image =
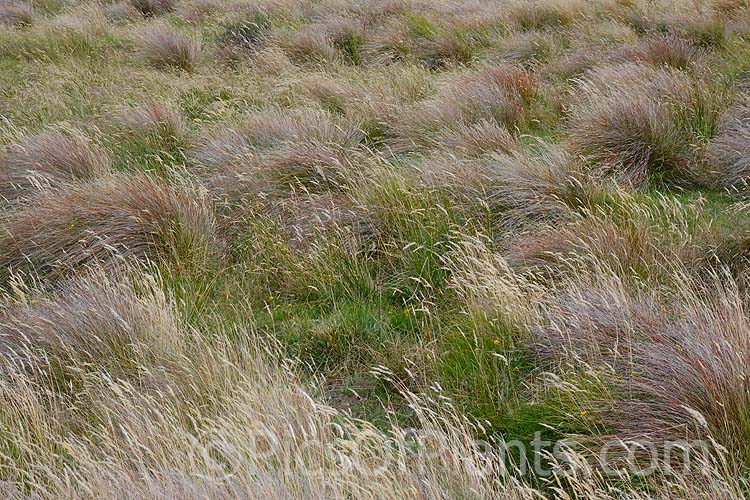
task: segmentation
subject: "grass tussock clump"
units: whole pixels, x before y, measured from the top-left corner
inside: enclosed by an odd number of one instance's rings
[[[715,0],[713,3],[713,8],[722,15],[731,18],[746,11],[750,8],[750,4],[748,4],[747,0]]]
[[[111,126],[112,138],[109,145],[112,149],[115,167],[118,171],[131,172],[150,172],[162,175],[172,175],[183,162],[191,135],[188,127],[176,106],[170,103],[147,101],[144,105],[129,107],[118,113]]]
[[[133,4],[128,1],[122,1],[104,6],[102,11],[105,18],[114,23],[123,24],[135,20],[140,14],[139,10],[134,7]]]
[[[20,0],[2,0],[0,3],[0,24],[4,24],[10,26],[27,26],[32,24],[34,17],[32,3]]]
[[[203,163],[216,167],[229,160],[232,153],[241,153],[246,150],[258,153],[267,153],[285,146],[307,141],[315,141],[354,150],[363,140],[363,133],[354,121],[334,114],[330,112],[311,109],[289,110],[271,108],[251,113],[241,118],[240,123],[228,130],[219,132],[200,141],[195,151],[197,159]]]
[[[314,191],[340,190],[345,187],[356,167],[357,153],[336,146],[314,141],[310,141],[297,145],[288,145],[262,156],[247,153],[232,160],[208,181],[209,189],[230,203],[253,201],[262,203],[285,197],[297,190]]]
[[[180,115],[170,106],[166,104],[153,101],[151,101],[142,106],[134,108],[123,113],[120,120],[120,127],[129,132],[142,135],[153,135],[158,137],[167,142],[180,137],[184,134],[186,127]]]
[[[500,65],[462,74],[439,89],[435,96],[415,104],[392,125],[397,138],[392,145],[396,150],[408,149],[412,147],[432,147],[439,145],[443,136],[463,127],[476,125],[489,122],[512,130],[524,124],[527,118],[527,108],[536,88],[534,80],[525,70]]]
[[[595,69],[582,79],[578,87],[581,97],[573,107],[569,120],[568,146],[571,153],[580,157],[588,164],[593,175],[603,178],[612,178],[622,185],[639,188],[651,185],[688,184],[698,182],[701,177],[701,144],[707,143],[714,135],[721,102],[710,95],[702,83],[681,72],[626,63],[622,65],[605,66]]]
[[[311,187],[319,184],[335,187],[346,182],[346,174],[356,168],[357,152],[344,146],[311,140],[300,144],[290,144],[268,155],[265,166],[275,179],[275,183],[288,184],[292,185],[298,183]]]
[[[636,62],[645,62],[658,66],[666,65],[673,68],[685,70],[696,66],[701,63],[703,51],[692,41],[684,37],[676,35],[658,35],[644,41],[638,45],[621,49],[618,55],[624,60],[628,60]]]
[[[357,65],[362,62],[361,50],[365,40],[366,34],[366,29],[362,21],[353,16],[341,15],[334,15],[327,18],[321,26],[322,31],[327,33],[333,44],[339,52],[343,61],[348,64]]]
[[[145,27],[139,34],[137,40],[139,55],[150,64],[159,68],[175,68],[186,71],[192,72],[197,66],[202,54],[202,46],[199,40],[195,39],[180,31],[165,25],[153,25]]]
[[[718,130],[716,136],[709,149],[708,158],[711,167],[716,170],[718,184],[723,187],[744,189],[750,176],[750,101],[744,99],[731,106],[722,115],[718,123]]]
[[[538,152],[520,152],[493,155],[489,161],[494,181],[488,185],[488,203],[495,213],[499,213],[504,226],[515,227],[546,221],[567,219],[570,208],[580,204],[585,195],[585,187],[582,182],[577,163],[558,147],[542,145]]]
[[[597,415],[624,440],[641,439],[672,440],[713,437],[722,446],[732,450],[730,460],[733,467],[745,468],[748,458],[748,394],[745,372],[750,361],[750,346],[745,334],[748,304],[746,294],[732,285],[720,284],[724,277],[712,276],[706,284],[683,282],[683,293],[674,304],[652,298],[640,299],[630,296],[615,284],[601,288],[581,287],[559,298],[553,324],[541,333],[546,341],[552,340],[555,344],[549,352],[574,352],[590,366],[607,366],[614,371],[608,381],[617,388],[613,407],[602,408]],[[598,411],[593,404],[589,411]]]
[[[704,245],[707,249],[704,256],[705,260],[704,264],[708,267],[714,269],[726,270],[738,280],[741,286],[745,286],[750,268],[750,220],[747,216],[748,205],[745,194],[746,184],[737,185],[729,190],[733,198],[737,196],[736,190],[740,190],[741,197],[746,199],[723,206],[723,218],[717,220],[703,233]]]
[[[540,1],[536,0],[523,0],[512,5],[511,19],[521,28],[525,30],[536,30],[546,28],[559,28],[570,24],[575,20],[576,16],[580,15],[584,8],[584,4],[581,2],[570,0]]]
[[[35,135],[27,138],[19,144],[12,145],[5,157],[0,159],[0,197],[14,199],[24,194],[41,188],[77,180],[89,180],[104,176],[109,172],[110,160],[105,152],[80,134],[67,135],[52,132]]]
[[[579,121],[575,129],[571,131],[571,149],[595,166],[602,177],[613,177],[620,184],[636,188],[646,186],[650,179],[658,183],[679,180],[686,175],[689,161],[684,141],[672,122],[669,108],[646,97],[633,97],[628,101],[612,100],[607,103],[598,104],[596,109],[588,110],[589,116],[575,116]]]
[[[481,158],[457,158],[453,156],[438,156],[430,159],[419,168],[423,181],[430,187],[446,190],[447,194],[457,202],[486,211],[500,235],[552,221],[561,222],[570,218],[572,208],[585,203],[586,189],[575,161],[554,145],[540,144],[536,152],[516,148],[508,152],[496,152]]]
[[[358,38],[362,62],[367,65],[390,65],[405,61],[419,64],[433,70],[443,70],[470,63],[475,58],[475,42],[469,33],[471,29],[470,22],[466,26],[466,33],[462,29],[462,25],[458,19],[451,19],[451,22],[443,22],[426,12],[419,12],[407,9],[390,17],[382,23],[377,23],[365,32],[366,36]]]
[[[504,126],[490,120],[482,120],[473,124],[459,124],[453,129],[445,131],[437,140],[440,149],[470,157],[477,157],[491,152],[510,153],[519,147],[517,138]]]
[[[703,268],[710,245],[706,239],[711,230],[710,213],[717,207],[707,207],[707,201],[700,199],[683,202],[660,196],[645,201],[639,193],[621,189],[607,189],[580,183],[575,198],[568,198],[566,206],[572,209],[565,221],[534,227],[511,238],[508,261],[517,270],[532,270],[555,279],[596,273],[613,274],[628,286],[640,287],[670,281],[675,267],[684,266],[697,269]]]
[[[162,181],[143,176],[115,176],[87,183],[81,183],[50,191],[39,197],[31,205],[5,215],[0,234],[0,262],[6,271],[21,270],[32,270],[42,275],[58,275],[92,264],[99,264],[109,270],[117,269],[129,260],[163,262],[179,267],[199,264],[211,249],[214,242],[212,213],[206,198],[194,190],[171,186]]]
[[[340,55],[330,37],[324,32],[320,31],[318,27],[312,25],[306,29],[295,31],[290,31],[276,37],[275,42],[284,52],[291,61],[297,64],[305,64],[315,66],[328,65],[335,64],[338,60]]]
[[[129,4],[144,16],[148,17],[166,14],[173,11],[178,3],[177,0],[127,0]]]
[[[399,24],[392,25],[397,29],[385,34],[390,37],[389,43],[392,53],[391,57],[397,60],[404,57],[413,59],[432,70],[443,70],[470,64],[475,59],[477,42],[470,36],[471,26],[465,26],[468,31],[464,32],[458,20],[447,23],[436,19],[432,20],[417,12],[413,12],[405,17]]]
[[[317,66],[338,63],[352,65],[358,65],[363,61],[362,53],[365,36],[365,27],[360,19],[343,13],[339,14],[331,13],[325,15],[299,30],[281,32],[275,37],[275,41],[292,61],[297,64]]]
[[[148,360],[146,353],[161,353],[165,358],[179,351],[180,335],[170,302],[154,283],[143,279],[138,295],[127,279],[117,280],[108,278],[99,271],[94,270],[64,282],[59,291],[50,295],[34,290],[26,290],[21,297],[3,304],[0,308],[0,361],[5,371],[14,366],[21,369],[54,391],[68,391],[74,382],[82,383],[86,372],[104,371],[114,378],[149,378],[133,363],[134,359]]]
[[[207,139],[194,152],[194,158],[211,170],[214,178],[208,183],[217,192],[236,200],[252,196],[282,195],[296,188],[313,189],[338,189],[349,182],[351,176],[356,170],[356,163],[362,158],[365,135],[355,123],[347,119],[342,119],[326,112],[309,112],[292,114],[277,110],[270,110],[251,115],[246,118],[240,127]]]
[[[636,274],[649,276],[647,266],[655,266],[658,261],[657,252],[645,226],[634,224],[622,227],[600,218],[591,217],[561,226],[553,226],[535,230],[521,236],[512,244],[508,262],[516,269],[541,271],[550,276],[561,275],[571,271],[576,272],[575,268],[582,261],[598,266],[605,266],[622,275]]]
[[[218,36],[217,41],[219,45],[218,53],[221,59],[230,62],[237,62],[245,58],[244,57],[257,51],[265,40],[268,34],[270,27],[270,17],[265,12],[257,11],[247,17],[243,16],[237,20],[233,20],[224,24],[222,33]]]
[[[214,0],[187,0],[178,4],[176,11],[178,17],[191,24],[197,24],[221,13],[221,5]]]

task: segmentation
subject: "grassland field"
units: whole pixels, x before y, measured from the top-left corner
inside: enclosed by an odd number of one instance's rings
[[[750,495],[750,4],[745,0],[0,0],[0,497],[12,499],[741,499]]]

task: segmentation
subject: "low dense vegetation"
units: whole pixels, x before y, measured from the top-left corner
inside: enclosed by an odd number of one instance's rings
[[[5,498],[744,498],[750,493],[750,74],[750,4],[742,0],[503,0],[489,3],[470,0],[96,0],[0,0],[0,491]],[[689,466],[643,453],[677,442],[707,442],[706,452]],[[632,450],[646,470],[608,470],[599,453],[613,444]],[[536,456],[508,453],[509,443],[529,448],[541,438],[546,443]],[[620,466],[633,457],[612,454]]]

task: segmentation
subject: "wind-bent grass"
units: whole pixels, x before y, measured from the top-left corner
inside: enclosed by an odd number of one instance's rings
[[[505,0],[501,1],[165,0],[0,2],[0,495],[10,498],[399,498],[554,499],[743,498],[750,492],[749,310],[750,222],[747,207],[747,84],[750,20],[747,2],[736,0]]]

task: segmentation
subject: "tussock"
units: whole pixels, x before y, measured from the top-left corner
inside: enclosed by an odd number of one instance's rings
[[[128,0],[131,6],[138,10],[142,15],[147,17],[161,15],[168,13],[174,10],[174,9],[177,4],[177,0]]]
[[[121,1],[103,7],[103,15],[109,20],[115,23],[125,23],[133,20],[141,14],[138,9],[129,1]]]
[[[613,178],[620,184],[638,188],[653,184],[688,184],[695,181],[697,159],[701,153],[696,143],[713,134],[718,115],[714,103],[705,97],[705,91],[685,73],[659,68],[659,69],[625,63],[593,69],[579,84],[578,89],[582,96],[574,106],[569,121],[570,130],[568,146],[572,154],[582,157],[591,168],[591,174],[604,178]]]
[[[32,3],[20,0],[2,0],[0,3],[0,24],[3,24],[13,26],[27,26],[32,24],[34,16],[33,12]]]
[[[612,58],[640,62],[645,62],[659,66],[664,65],[679,69],[689,69],[700,64],[702,59],[702,50],[690,40],[676,35],[658,35],[643,42],[636,46],[623,48]]]
[[[525,66],[532,66],[548,60],[552,58],[559,53],[560,45],[563,41],[557,36],[550,32],[530,31],[523,31],[515,34],[503,41],[500,46],[499,57],[506,63],[521,64]]]
[[[324,32],[320,31],[317,27],[312,26],[304,30],[289,32],[279,36],[275,40],[291,61],[297,64],[305,64],[315,66],[329,65],[337,62],[339,58],[339,53],[330,37]]]
[[[746,0],[714,0],[713,5],[714,9],[720,14],[731,18],[742,15],[744,13],[750,8]]]
[[[439,147],[447,152],[459,152],[470,157],[474,157],[493,152],[504,153],[510,153],[518,148],[517,138],[504,126],[490,120],[482,120],[473,124],[460,124],[452,130],[446,130],[437,141]]]
[[[415,62],[433,70],[453,68],[470,63],[475,55],[474,44],[470,37],[463,36],[460,20],[451,16],[451,22],[439,22],[427,13],[414,11],[391,17],[381,24],[377,24],[367,32],[361,45],[362,59],[367,65],[388,65],[403,61]]]
[[[494,181],[488,189],[488,203],[499,212],[506,212],[501,217],[505,224],[512,227],[552,219],[566,218],[569,208],[580,204],[585,194],[584,184],[579,173],[579,167],[575,161],[558,148],[541,145],[540,151],[533,154],[518,152],[493,156],[490,165]]]
[[[55,391],[65,391],[73,380],[80,383],[84,373],[76,370],[84,368],[86,372],[106,371],[111,377],[137,380],[142,374],[133,362],[139,358],[144,362],[148,361],[147,353],[159,353],[166,358],[180,350],[181,335],[171,309],[173,305],[153,282],[143,281],[140,297],[127,280],[109,279],[96,269],[62,283],[60,290],[50,295],[36,290],[26,291],[22,299],[4,304],[0,309],[0,357],[5,372],[18,367]]]
[[[230,21],[223,26],[223,31],[218,38],[220,59],[230,62],[238,62],[247,56],[256,52],[263,44],[269,30],[270,20],[268,15],[260,11],[256,11],[251,15],[239,17],[239,19]]]
[[[619,389],[614,402],[614,413],[602,409],[601,418],[619,432],[618,437],[624,440],[643,438],[662,440],[711,435],[723,446],[733,450],[732,464],[738,466],[745,461],[748,451],[742,440],[749,430],[745,428],[748,394],[744,372],[749,361],[746,336],[741,333],[746,327],[746,296],[735,287],[719,284],[724,278],[714,275],[707,284],[685,282],[677,302],[660,302],[656,299],[631,297],[618,286],[577,288],[557,298],[554,323],[540,333],[544,341],[557,343],[548,352],[576,351],[588,363],[611,366],[614,371],[611,381]]]
[[[299,113],[294,116],[276,109],[250,115],[239,128],[203,141],[193,154],[194,158],[214,171],[213,179],[208,182],[212,189],[233,199],[260,194],[283,193],[296,186],[336,188],[347,182],[348,173],[354,170],[364,138],[363,132],[352,122],[324,112]]]
[[[495,123],[508,129],[523,125],[526,119],[526,106],[535,91],[534,81],[527,72],[510,67],[498,66],[462,74],[439,90],[436,96],[427,100],[417,103],[402,116],[393,126],[394,131],[399,138],[391,145],[398,150],[409,149],[409,142],[417,146],[427,147],[436,145],[440,141],[435,136],[436,131],[444,133],[456,127],[469,126],[484,122]]]
[[[34,204],[11,213],[4,218],[0,235],[0,262],[5,271],[33,270],[43,275],[57,275],[79,269],[83,266],[97,263],[109,270],[117,269],[129,260],[161,262],[166,261],[178,266],[199,262],[210,249],[214,235],[211,211],[205,198],[191,189],[169,186],[165,182],[144,176],[115,176],[87,183],[80,183],[47,192],[35,200]]]
[[[185,133],[186,127],[180,115],[169,105],[155,101],[151,101],[142,106],[133,108],[122,113],[119,119],[118,126],[127,132],[143,135],[153,135],[160,138],[165,142],[171,142],[180,137]]]
[[[644,269],[658,264],[658,253],[645,227],[637,222],[624,227],[617,226],[609,221],[594,217],[590,217],[566,225],[539,229],[522,236],[512,244],[509,261],[514,268],[524,270],[541,270],[550,275],[561,274],[570,271],[569,264],[575,261],[593,261],[596,266],[604,266],[622,275],[637,274],[647,274]]]
[[[716,225],[708,229],[704,236],[708,249],[705,256],[708,266],[714,268],[725,269],[739,280],[740,286],[744,286],[750,262],[750,228],[744,216],[748,207],[747,201],[743,200],[730,205],[725,208],[728,219],[731,223],[724,225]],[[743,184],[738,189],[746,189]],[[742,196],[744,199],[744,191],[741,191]]]
[[[584,7],[581,2],[569,0],[543,1],[531,0],[523,0],[516,3],[513,7],[511,15],[512,20],[518,24],[522,29],[539,29],[553,27],[561,27],[570,24],[581,12]]]
[[[571,208],[585,203],[586,188],[575,161],[558,148],[550,145],[540,144],[537,152],[515,149],[507,153],[497,152],[478,159],[464,159],[448,156],[432,158],[420,167],[421,176],[428,185],[444,189],[459,203],[478,204],[491,213],[495,224],[501,231],[516,230],[546,222],[567,220],[571,214]]]
[[[594,109],[582,111],[575,117],[576,125],[571,132],[571,150],[580,155],[589,163],[595,165],[601,178],[612,177],[620,184],[636,188],[646,186],[649,181],[668,182],[686,177],[689,159],[684,141],[674,125],[668,106],[645,97],[633,96],[628,102],[615,98],[595,105]]]
[[[344,62],[355,65],[361,63],[361,48],[365,40],[366,34],[366,29],[362,21],[353,16],[337,15],[330,15],[325,18],[323,22],[315,26],[320,32],[325,33],[333,45],[339,52],[341,58]]]
[[[89,180],[104,176],[109,172],[109,158],[105,152],[80,134],[65,135],[61,133],[51,132],[28,137],[19,144],[11,146],[4,158],[0,159],[0,198],[13,199],[46,187],[58,185],[77,180]]]
[[[727,111],[723,113],[719,121],[717,134],[709,149],[708,158],[711,167],[716,168],[718,184],[723,187],[736,188],[744,188],[750,176],[750,103],[744,99],[730,107]]]
[[[200,41],[192,38],[182,32],[164,25],[152,25],[143,29],[138,35],[137,39],[139,55],[146,61],[156,67],[163,68],[171,67],[190,72],[195,69],[201,57],[202,49]]]

